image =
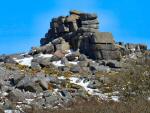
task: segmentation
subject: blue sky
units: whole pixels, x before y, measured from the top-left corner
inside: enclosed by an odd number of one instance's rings
[[[60,15],[68,15],[69,10],[75,9],[86,12],[94,12],[98,14],[100,23],[100,31],[105,31],[112,32],[116,41],[120,41],[138,43],[143,43],[147,44],[150,49],[150,14],[149,16],[150,6],[149,8],[150,1],[146,0],[145,1],[137,0],[1,0],[0,3],[0,54],[4,53],[7,54],[25,51],[27,51],[33,46],[40,46],[39,42],[40,38],[44,36],[47,31],[49,27],[50,21],[52,17],[56,17]]]

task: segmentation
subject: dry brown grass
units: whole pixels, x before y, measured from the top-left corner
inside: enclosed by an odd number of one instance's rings
[[[28,113],[150,113],[150,102],[147,101],[143,99],[138,98],[134,101],[129,101],[125,103],[121,102],[117,103],[113,102],[98,102],[97,100],[93,99],[92,99],[89,101],[81,101],[81,99],[70,107],[66,108],[68,109],[59,108],[61,109],[49,110],[51,109],[39,110],[38,108],[34,108],[26,111]]]

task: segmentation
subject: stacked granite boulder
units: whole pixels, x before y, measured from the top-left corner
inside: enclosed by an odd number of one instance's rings
[[[120,51],[122,55],[122,56],[127,55],[133,54],[134,53],[136,54],[141,53],[139,54],[144,53],[147,51],[147,45],[142,44],[138,44],[128,43],[124,44],[123,42],[118,42],[117,45],[120,49]]]
[[[127,43],[126,45],[125,43],[125,48],[131,51],[130,52],[130,53],[135,52],[143,52],[147,50],[147,46],[143,44],[135,44]]]
[[[61,16],[57,18],[53,18],[50,24],[50,28],[48,32],[47,34],[46,32],[45,38],[42,38],[40,42],[41,42],[41,46],[43,46],[54,40],[54,39],[62,37],[67,42],[70,44],[70,49],[77,51],[77,50],[91,58],[95,60],[104,59],[109,60],[107,59],[119,60],[121,57],[121,53],[117,47],[115,46],[115,42],[113,38],[112,33],[106,32],[99,32],[99,23],[98,18],[96,14],[84,13],[78,12],[80,11],[72,10],[74,11],[70,11],[70,15],[68,16]]]

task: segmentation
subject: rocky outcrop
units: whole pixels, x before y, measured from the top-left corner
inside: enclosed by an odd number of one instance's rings
[[[50,24],[50,28],[48,32],[47,34],[46,32],[45,38],[42,38],[41,41],[41,46],[43,46],[51,42],[55,39],[62,37],[67,42],[70,44],[70,48],[74,50],[78,50],[82,53],[86,55],[90,58],[97,60],[98,59],[120,59],[120,54],[121,54],[115,46],[113,37],[111,33],[107,32],[99,32],[99,23],[98,18],[96,14],[84,13],[79,12],[74,10],[75,11],[70,11],[70,15],[68,16],[61,16],[57,18],[53,18]]]
[[[99,32],[99,24],[98,17],[96,14],[92,13],[84,13],[74,10],[70,11],[70,15],[66,16],[60,16],[56,18],[53,18],[50,23],[50,28],[46,34],[45,36],[46,37],[41,39],[41,47],[39,48],[33,48],[31,52],[29,53],[33,54],[41,52],[44,53],[52,53],[58,50],[64,51],[65,50],[69,49],[69,48],[75,51],[77,51],[85,55],[94,60],[120,60],[123,56],[131,54],[136,52],[143,52],[147,50],[147,46],[142,44],[123,44],[122,42],[116,43],[114,40],[112,33],[108,32]]]

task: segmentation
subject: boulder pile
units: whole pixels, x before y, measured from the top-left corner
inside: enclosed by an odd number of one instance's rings
[[[57,18],[53,18],[51,22],[50,23],[50,28],[47,33],[46,33],[44,38],[41,39],[41,46],[43,46],[51,42],[55,39],[60,38],[64,39],[65,41],[69,43],[70,47],[70,49],[73,49],[74,51],[78,51],[81,53],[86,55],[90,58],[94,60],[119,60],[123,57],[121,56],[127,55],[132,52],[133,52],[133,50],[142,52],[148,48],[144,45],[140,44],[130,44],[122,45],[122,43],[116,44],[116,42],[114,40],[112,33],[108,32],[99,32],[99,25],[98,16],[94,13],[84,13],[74,10],[72,11],[70,11],[70,15],[68,16],[61,16]]]
[[[80,11],[72,10],[74,11],[70,11],[70,15],[68,16],[61,16],[57,18],[53,18],[50,24],[50,28],[48,32],[47,34],[46,32],[45,38],[42,38],[40,42],[41,42],[41,46],[43,46],[53,41],[53,40],[61,37],[62,38],[67,42],[69,43],[70,47],[70,49],[77,50],[91,58],[95,60],[110,59],[116,60],[120,59],[121,54],[118,49],[115,45],[115,42],[113,38],[112,33],[106,32],[99,32],[99,23],[98,18],[96,14],[84,13],[78,12]],[[90,54],[89,52],[90,50]]]

